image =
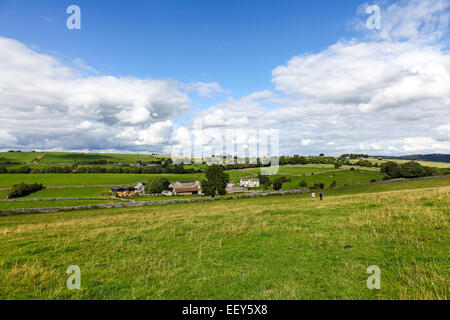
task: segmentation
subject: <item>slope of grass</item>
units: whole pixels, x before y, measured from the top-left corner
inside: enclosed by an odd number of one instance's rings
[[[448,299],[448,253],[450,249],[448,218],[450,193],[449,179],[390,184],[397,191],[381,192],[386,185],[372,185],[374,194],[353,194],[359,187],[339,190],[340,195],[330,195],[323,201],[311,202],[308,195],[293,195],[214,202],[165,205],[137,208],[84,211],[0,217],[0,232],[2,239],[0,250],[0,298],[87,299],[384,299]],[[68,290],[65,285],[68,276],[65,272],[69,265],[78,265],[81,270],[81,290]],[[381,269],[381,290],[368,290],[366,268],[371,265],[378,265]],[[423,182],[429,189],[418,189],[418,182]]]
[[[285,182],[282,188],[286,190],[300,188],[299,184],[302,181],[306,181],[308,187],[316,183],[324,183],[327,189],[333,181],[336,181],[336,186],[355,185],[369,182],[373,180],[381,181],[386,174],[380,172],[357,170],[352,171],[348,170],[346,171],[342,171],[323,173],[315,173],[313,176],[291,177],[291,181]],[[273,180],[281,175],[278,175],[270,178]]]
[[[31,162],[38,157],[41,153],[39,152],[0,152],[0,164],[7,161],[18,163],[29,163]]]
[[[149,155],[131,154],[118,154],[96,153],[79,153],[57,152],[49,152],[44,158],[40,160],[40,163],[72,163],[76,161],[78,163],[85,163],[102,160],[105,160],[109,162],[120,163],[135,163],[138,161],[149,162],[158,159],[153,156]]]
[[[8,188],[15,184],[22,182],[28,183],[32,183],[36,182],[41,183],[45,186],[55,186],[94,185],[103,185],[128,184],[139,181],[148,181],[154,175],[148,174],[0,174],[0,188]],[[171,182],[179,180],[197,180],[202,179],[203,175],[201,174],[161,174],[160,176],[168,178]]]
[[[416,162],[417,162],[422,165],[425,166],[440,168],[450,168],[450,163],[441,162],[427,161],[419,161],[413,160]],[[379,160],[375,158],[369,158],[368,160],[372,161],[371,162],[380,164],[385,162],[392,161],[396,162],[400,164],[408,162],[412,161],[411,160],[391,159],[387,159]]]
[[[10,191],[4,190],[0,190],[0,200],[2,199],[6,199],[9,192]]]
[[[74,188],[52,189],[44,189],[29,195],[23,198],[70,198],[107,197],[111,196],[110,192],[111,188],[96,188],[92,187],[92,188],[87,187],[85,188]]]
[[[7,202],[0,202],[0,210],[16,209],[35,208],[40,208],[61,207],[70,207],[84,205],[88,205],[104,203],[119,202],[116,200],[57,200],[55,201],[29,201]]]

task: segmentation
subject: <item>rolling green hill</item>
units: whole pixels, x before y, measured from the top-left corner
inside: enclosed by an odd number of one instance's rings
[[[0,249],[0,299],[360,299],[448,299],[448,254],[450,247],[448,216],[450,204],[450,179],[433,179],[345,188],[327,191],[324,201],[312,202],[309,195],[292,195],[198,203],[188,203],[145,207],[23,215],[0,217],[0,231],[2,238]],[[78,265],[82,271],[81,290],[68,290],[65,285],[67,279],[66,268],[71,265]],[[367,267],[377,265],[381,270],[381,290],[370,290],[366,287]]]

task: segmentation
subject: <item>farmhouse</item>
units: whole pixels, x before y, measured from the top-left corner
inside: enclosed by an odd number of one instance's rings
[[[141,193],[141,194],[145,193],[145,187],[147,183],[145,182],[137,182],[134,186],[136,190],[136,193]]]
[[[260,184],[258,179],[241,179],[239,184],[241,187],[250,188],[254,188],[259,187]]]
[[[201,194],[201,185],[199,181],[178,181],[170,184],[168,188],[172,190],[173,195],[188,195]]]
[[[125,197],[132,196],[136,194],[136,187],[124,186],[122,187],[113,187],[111,190],[111,191],[115,196],[120,197]]]

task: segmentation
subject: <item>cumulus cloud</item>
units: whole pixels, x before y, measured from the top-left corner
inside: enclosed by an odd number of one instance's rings
[[[381,29],[367,33],[366,22],[367,16],[366,9],[370,4],[366,3],[360,6],[358,12],[360,16],[352,21],[352,25],[358,30],[364,32],[369,38],[391,41],[401,41],[405,40],[409,41],[432,42],[443,38],[447,31],[448,26],[450,2],[447,0],[401,0],[384,7],[385,1],[377,1],[382,10],[381,18],[382,24]]]
[[[216,94],[224,93],[224,91],[221,87],[219,83],[215,82],[192,82],[194,83],[190,83],[183,85],[184,89],[188,91],[196,91],[199,96],[202,97],[211,97],[215,95]]]
[[[140,79],[132,77],[119,78],[110,76],[86,75],[86,70],[94,73],[95,69],[88,67],[84,61],[77,59],[70,66],[50,55],[38,53],[17,40],[0,37],[0,101],[2,130],[6,132],[0,139],[0,148],[27,146],[34,148],[64,147],[73,148],[74,144],[80,145],[84,144],[97,148],[122,148],[127,146],[117,145],[113,138],[135,126],[140,130],[159,122],[182,115],[189,109],[190,99],[181,89],[181,85],[173,80]],[[75,140],[86,139],[76,143],[72,140],[75,135]],[[143,140],[152,142],[148,138]]]
[[[319,52],[298,55],[272,70],[273,90],[257,91],[240,98],[229,98],[206,109],[194,110],[193,118],[182,123],[179,117],[189,110],[190,100],[186,92],[196,92],[197,96],[208,97],[226,93],[217,82],[196,82],[181,84],[173,80],[122,78],[99,75],[83,61],[75,61],[69,66],[51,56],[41,54],[12,39],[0,38],[0,101],[1,115],[0,148],[30,147],[34,149],[50,149],[54,148],[102,150],[161,151],[169,153],[173,150],[188,145],[196,138],[210,153],[221,153],[223,134],[228,131],[233,133],[235,142],[241,149],[248,149],[258,130],[280,129],[280,150],[286,154],[338,154],[350,152],[377,154],[393,154],[450,152],[450,56],[447,31],[450,0],[402,0],[382,7],[382,25],[380,30],[367,30],[364,19],[359,18],[352,24],[365,33],[359,38],[341,40]]]
[[[307,154],[325,152],[336,154],[343,152],[367,152],[373,154],[394,154],[418,152],[450,152],[450,141],[447,125],[450,121],[450,53],[446,42],[449,1],[399,1],[382,9],[382,29],[374,33],[366,28],[366,34],[360,39],[342,40],[317,53],[295,56],[285,64],[274,69],[271,78],[277,92],[255,93],[238,100],[230,99],[197,115],[205,127],[225,130],[229,128],[279,128],[282,152]]]
[[[375,111],[388,108],[403,107],[411,103],[430,100],[439,100],[443,105],[447,105],[450,94],[450,55],[439,47],[421,47],[413,43],[373,42],[364,42],[358,43],[352,42],[340,42],[317,54],[294,57],[284,66],[280,66],[273,71],[273,81],[277,90],[303,97],[311,98],[321,103],[357,104],[361,111]]]

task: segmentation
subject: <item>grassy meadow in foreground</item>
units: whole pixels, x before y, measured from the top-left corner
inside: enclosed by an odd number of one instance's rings
[[[261,198],[157,206],[0,217],[0,232],[2,239],[0,250],[0,298],[91,299],[322,299],[448,299],[449,250],[450,179],[389,183],[390,192],[384,192],[387,185],[373,185],[328,191],[323,202],[312,202],[309,195],[272,196]],[[65,285],[68,275],[64,273],[69,265],[77,265],[81,268],[82,290],[69,291]],[[381,269],[381,290],[368,290],[366,268],[371,265],[378,265]]]

